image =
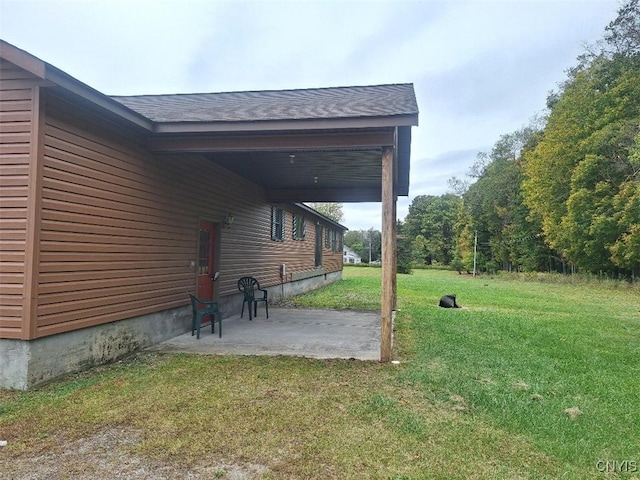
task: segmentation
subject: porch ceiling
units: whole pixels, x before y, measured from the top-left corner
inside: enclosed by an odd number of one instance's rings
[[[206,154],[207,158],[225,168],[263,187],[267,193],[268,201],[273,202],[309,201],[326,202],[381,201],[381,148],[373,148],[368,150],[319,151],[315,150],[264,152],[227,152]]]
[[[196,153],[264,188],[269,202],[275,203],[298,202],[381,202],[383,146],[396,148],[394,181],[397,195],[408,195],[409,177],[410,126],[390,127],[370,128],[290,131],[264,131],[224,133],[216,132],[202,132],[186,134],[156,134],[149,142],[150,150],[162,153]]]

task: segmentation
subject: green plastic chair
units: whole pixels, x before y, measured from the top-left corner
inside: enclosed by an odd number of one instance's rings
[[[197,339],[200,339],[200,335],[202,320],[205,316],[210,315],[211,317],[211,325],[212,333],[215,333],[215,318],[218,317],[219,329],[219,337],[222,337],[222,316],[216,301],[202,300],[191,294],[189,294],[191,300],[193,317],[192,318],[192,337],[197,330]],[[204,305],[204,308],[199,308],[200,305]]]
[[[257,316],[257,302],[265,302],[266,316],[268,319],[268,291],[265,289],[261,289],[258,280],[252,277],[241,277],[238,282],[238,288],[244,295],[241,313],[241,319],[243,316],[245,303],[247,303],[249,312],[249,319],[252,320],[252,305],[253,307],[253,317]]]

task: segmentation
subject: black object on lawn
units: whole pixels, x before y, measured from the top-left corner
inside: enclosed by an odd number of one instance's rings
[[[441,297],[439,304],[440,307],[447,308],[462,308],[457,304],[456,300],[456,296],[455,294],[451,294],[449,295],[445,295]]]

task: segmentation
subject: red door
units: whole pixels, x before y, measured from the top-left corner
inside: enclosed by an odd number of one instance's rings
[[[197,295],[199,299],[213,300],[213,278],[215,273],[214,258],[215,246],[214,226],[212,222],[199,222],[199,232],[197,276]]]

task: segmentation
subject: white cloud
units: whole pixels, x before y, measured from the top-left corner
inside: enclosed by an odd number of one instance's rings
[[[3,39],[33,54],[104,93],[111,94],[175,93],[290,88],[406,82],[414,83],[420,110],[420,126],[413,131],[410,197],[399,199],[398,216],[403,219],[413,196],[445,193],[450,176],[464,176],[478,151],[487,151],[500,136],[517,130],[544,107],[546,96],[564,77],[564,71],[573,64],[584,43],[594,43],[617,14],[618,0],[354,0],[334,1],[96,0],[0,0],[0,31]],[[352,229],[380,228],[380,204],[345,204],[346,226]]]

